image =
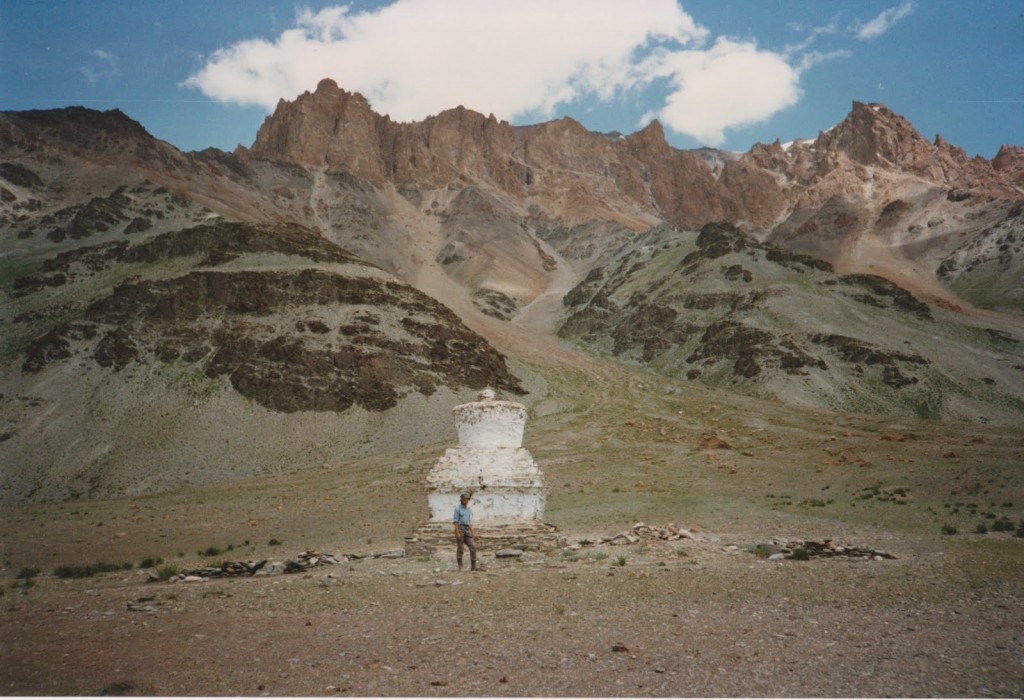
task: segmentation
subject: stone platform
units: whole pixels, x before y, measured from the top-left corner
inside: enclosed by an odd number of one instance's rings
[[[527,551],[547,552],[560,549],[566,545],[566,538],[559,534],[555,525],[536,522],[519,522],[474,524],[473,528],[476,534],[475,542],[479,553],[494,552],[504,549],[516,549]],[[405,557],[432,556],[436,550],[449,548],[453,550],[456,545],[454,531],[452,523],[429,522],[419,525],[405,540]]]

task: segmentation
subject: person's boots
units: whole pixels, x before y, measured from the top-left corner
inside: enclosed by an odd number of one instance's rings
[[[460,570],[461,571],[463,567],[463,563],[461,559],[458,559],[457,562],[458,570]]]

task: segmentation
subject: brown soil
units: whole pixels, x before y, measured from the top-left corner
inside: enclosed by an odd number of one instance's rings
[[[30,589],[7,590],[0,622],[4,641],[0,677],[5,694],[506,696],[1020,696],[1023,616],[1019,577],[1011,573],[981,582],[973,574],[991,555],[916,539],[884,539],[900,559],[880,561],[768,561],[727,545],[751,540],[751,533],[714,536],[718,541],[585,548],[578,556],[532,554],[511,563],[485,555],[486,572],[455,571],[452,551],[431,560],[363,559],[302,574],[188,583],[146,583],[142,571],[68,582],[44,577]],[[1021,548],[1003,539],[1001,548]]]

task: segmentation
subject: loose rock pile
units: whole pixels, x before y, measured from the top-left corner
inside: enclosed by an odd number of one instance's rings
[[[266,576],[304,572],[316,567],[334,565],[365,558],[401,558],[405,554],[400,550],[380,552],[367,555],[350,554],[340,555],[322,554],[311,549],[299,554],[295,560],[275,561],[267,560],[240,562],[224,562],[219,565],[185,570],[168,580],[172,582],[184,581],[189,582],[214,578],[252,576]],[[160,580],[156,577],[151,576],[150,581]]]
[[[745,548],[735,544],[722,548],[726,552],[739,552],[745,549],[761,557],[772,560],[787,559],[801,560],[816,558],[839,558],[855,560],[873,560],[896,559],[895,555],[880,549],[857,547],[838,543],[831,539],[819,540],[793,540],[774,538],[768,543]],[[697,542],[708,541],[715,542],[721,539],[717,537],[704,538],[689,530],[671,523],[667,525],[650,525],[640,522],[633,525],[632,529],[613,536],[599,538],[595,541],[583,540],[578,544],[583,546],[596,544],[611,545],[624,545],[655,544],[659,542],[671,542],[687,539]]]
[[[612,537],[603,538],[598,542],[602,544],[621,545],[637,544],[643,540],[675,541],[683,539],[697,540],[698,538],[690,531],[679,527],[672,523],[665,526],[647,525],[641,522],[635,524],[630,532],[621,533]]]
[[[895,555],[883,550],[862,548],[839,544],[830,539],[819,541],[806,540],[802,541],[796,541],[773,539],[771,543],[757,545],[754,549],[754,553],[772,560],[785,559],[836,558],[867,560],[897,559]]]

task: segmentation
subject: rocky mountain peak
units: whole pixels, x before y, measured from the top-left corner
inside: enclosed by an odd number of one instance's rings
[[[150,136],[142,125],[118,109],[99,111],[80,106],[69,107],[51,110],[32,110],[15,113],[23,123],[34,125],[39,128],[56,128],[64,130],[88,130],[112,132],[127,135]]]
[[[837,158],[841,155],[856,164],[913,175],[952,190],[969,190],[987,197],[1002,198],[1016,198],[1021,195],[993,166],[991,162],[981,157],[969,158],[963,149],[952,145],[938,134],[933,143],[924,138],[905,117],[897,114],[884,105],[876,103],[865,104],[855,101],[848,116],[834,128],[821,134],[813,144],[814,148],[824,154],[830,168],[839,166]]]
[[[993,160],[992,165],[994,169],[1003,174],[1012,182],[1020,188],[1024,189],[1024,147],[1008,145],[1003,145]]]
[[[249,152],[254,157],[338,170],[346,170],[355,175],[374,182],[383,182],[386,170],[379,151],[379,131],[390,119],[376,114],[362,94],[344,91],[332,79],[324,79],[318,84],[315,93],[305,92],[291,102],[281,100],[272,115],[265,119]]]
[[[657,147],[668,146],[663,127],[659,120],[656,119],[651,121],[648,125],[633,135],[632,138],[638,141],[645,142]]]
[[[658,120],[653,120],[643,129],[628,136],[624,140],[627,150],[646,164],[654,160],[661,160],[668,156],[670,152],[675,151],[667,142],[662,125]]]
[[[857,163],[872,166],[880,165],[885,166],[915,164],[919,165],[931,155],[933,148],[906,119],[896,114],[883,105],[875,103],[866,104],[855,101],[846,119],[830,131],[823,133],[816,141],[816,147],[842,152]]]
[[[127,143],[136,143],[141,140],[156,141],[142,125],[119,110],[98,111],[79,106],[50,110],[34,110],[4,113],[0,121],[0,139],[6,143],[19,144],[33,143],[42,141],[55,142],[74,149],[108,150],[121,148]]]

